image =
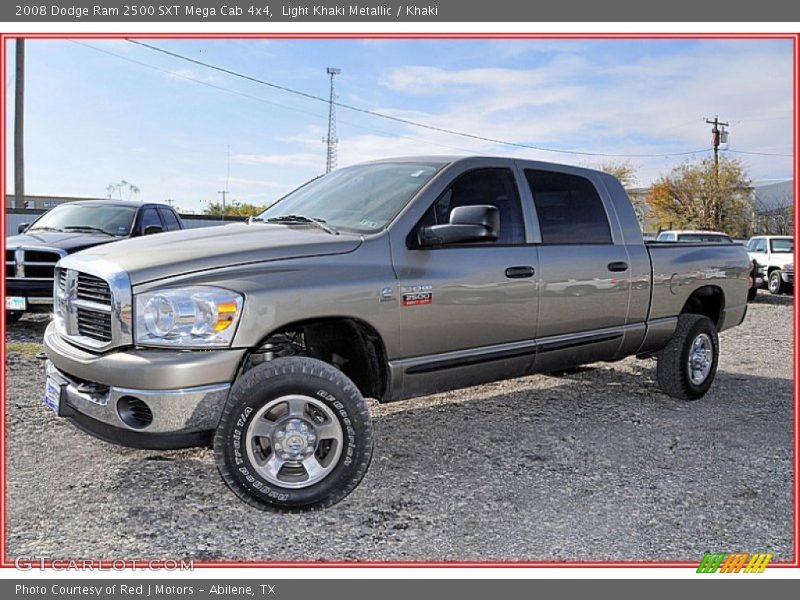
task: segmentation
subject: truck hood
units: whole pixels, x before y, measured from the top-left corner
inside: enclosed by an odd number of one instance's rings
[[[77,232],[36,231],[13,236],[6,238],[6,248],[12,250],[22,246],[29,247],[46,247],[62,249],[68,253],[76,252],[91,247],[119,240],[120,238],[97,233]]]
[[[333,235],[313,226],[303,225],[285,225],[258,223],[239,223],[223,226],[196,228],[136,238],[85,250],[81,255],[91,255],[111,262],[125,269],[134,285],[168,277],[229,266],[285,259],[346,253],[357,249],[362,241],[360,236],[348,234]]]

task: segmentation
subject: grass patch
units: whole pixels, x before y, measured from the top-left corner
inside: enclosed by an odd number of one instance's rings
[[[6,345],[6,353],[14,352],[32,356],[34,356],[43,351],[43,345],[39,343],[27,342],[8,342]]]

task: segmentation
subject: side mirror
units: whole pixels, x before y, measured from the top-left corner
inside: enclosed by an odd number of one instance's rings
[[[20,234],[24,233],[26,229],[30,226],[30,223],[20,223],[18,227],[18,233]]]
[[[418,243],[420,247],[430,247],[457,243],[495,241],[499,237],[500,224],[499,211],[494,205],[475,205],[454,208],[451,212],[448,224],[427,226],[420,229],[418,236]]]
[[[144,236],[153,234],[162,233],[164,229],[160,226],[156,225],[151,225],[147,227],[146,227],[144,231]]]

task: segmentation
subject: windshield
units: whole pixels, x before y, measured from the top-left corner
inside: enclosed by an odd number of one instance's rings
[[[771,251],[774,253],[793,253],[793,239],[789,238],[779,238],[777,239],[773,239],[770,241],[771,247]]]
[[[262,220],[274,219],[282,216],[297,215],[318,220],[337,230],[344,229],[364,233],[372,233],[383,229],[403,208],[410,200],[437,172],[439,165],[419,163],[381,163],[344,168],[312,181],[292,192],[262,213],[258,218]]]
[[[115,236],[128,236],[137,209],[137,205],[127,206],[119,206],[80,204],[67,203],[59,206],[46,213],[29,228],[27,232],[38,231],[89,231],[100,232]]]
[[[680,234],[678,237],[678,241],[683,242],[692,242],[696,243],[700,242],[709,243],[732,243],[731,238],[726,235],[714,234]]]

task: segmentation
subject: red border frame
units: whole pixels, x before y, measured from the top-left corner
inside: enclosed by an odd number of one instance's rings
[[[785,39],[793,41],[793,89],[794,127],[793,132],[795,213],[798,206],[798,134],[800,115],[798,108],[798,45],[800,33],[721,34],[717,33],[448,33],[191,33],[149,33],[141,32],[119,33],[18,33],[0,33],[0,76],[6,82],[6,59],[7,41],[22,37],[26,39],[118,39],[130,37],[141,39],[399,39],[486,39],[509,40],[544,39]],[[391,561],[269,562],[203,561],[194,563],[195,568],[276,568],[333,567],[380,568],[384,567],[405,568],[422,567],[455,568],[520,568],[536,567],[557,568],[588,567],[631,568],[671,567],[676,568],[697,568],[701,556],[692,561],[589,561],[567,562],[525,561]],[[792,353],[793,361],[793,557],[793,561],[773,562],[770,567],[800,568],[798,518],[800,511],[800,490],[797,475],[800,470],[800,424],[798,418],[798,368],[796,347],[799,327],[797,316],[797,304],[793,303],[794,320]],[[0,373],[0,385],[3,391],[3,401],[0,407],[0,421],[2,441],[0,448],[0,494],[3,498],[0,513],[0,568],[14,568],[14,562],[7,557],[6,470],[6,399],[5,340],[0,351],[3,367]],[[0,214],[0,235],[5,241],[6,139],[6,92],[0,100],[3,162],[0,166],[0,181],[3,193],[3,210]],[[126,560],[127,567],[144,564],[163,565],[164,561]],[[5,262],[0,267],[0,295],[5,296]],[[111,569],[113,561],[100,561],[95,568]],[[0,312],[0,328],[5,335],[5,311]],[[45,561],[45,567],[52,568],[52,561]]]

